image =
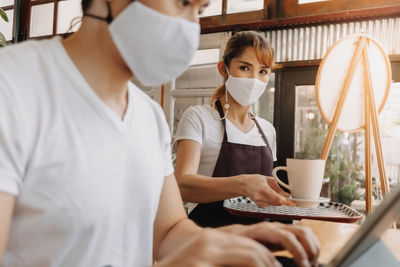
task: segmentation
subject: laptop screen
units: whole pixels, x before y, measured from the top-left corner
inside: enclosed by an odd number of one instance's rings
[[[348,266],[362,255],[367,250],[376,243],[389,227],[400,215],[400,184],[398,184],[391,192],[373,212],[368,216],[366,221],[354,235],[346,245],[338,254],[328,266]]]

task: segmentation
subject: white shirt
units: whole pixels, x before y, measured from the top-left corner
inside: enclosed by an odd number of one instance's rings
[[[170,150],[170,134],[161,108],[133,84],[129,84],[129,103],[124,119],[119,118],[95,93],[86,82],[67,54],[58,37],[50,40],[27,42],[0,50],[0,190],[17,196],[7,248],[0,266],[41,266],[87,267],[92,266],[149,266],[152,262],[153,225],[165,176],[173,173]]]
[[[197,174],[211,177],[216,165],[223,139],[224,131],[223,125],[220,119],[219,113],[208,104],[189,107],[183,114],[179,122],[174,141],[175,145],[177,141],[186,139],[193,140],[201,144],[201,155]],[[256,125],[248,132],[244,133],[226,118],[226,127],[228,142],[256,146],[266,146],[266,145]],[[276,161],[276,134],[273,125],[266,120],[259,117],[255,117],[264,132],[272,151],[274,161]],[[191,204],[189,206],[189,213],[196,206]]]

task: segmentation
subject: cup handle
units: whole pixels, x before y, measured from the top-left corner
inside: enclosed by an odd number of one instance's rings
[[[279,179],[277,175],[277,171],[282,170],[286,171],[287,173],[287,167],[283,166],[278,166],[280,167],[275,167],[272,172],[272,175],[276,182],[280,185],[289,190],[290,190],[290,189],[289,185],[283,182]]]

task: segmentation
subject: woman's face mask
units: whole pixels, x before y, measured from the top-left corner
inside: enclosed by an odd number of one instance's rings
[[[256,102],[266,89],[269,79],[270,69],[264,62],[260,62],[257,56],[257,52],[253,47],[249,46],[243,50],[240,56],[236,57],[231,60],[229,70],[226,65],[224,66],[228,74],[228,78],[225,83],[225,88],[234,99],[242,106],[247,106]]]
[[[227,69],[229,77],[225,83],[226,89],[229,93],[239,104],[243,106],[247,106],[252,104],[258,100],[264,92],[269,82],[263,82],[256,78],[243,78],[233,77]]]

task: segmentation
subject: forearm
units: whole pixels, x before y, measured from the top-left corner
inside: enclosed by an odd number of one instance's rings
[[[192,221],[189,219],[182,219],[176,224],[171,229],[165,236],[158,248],[157,252],[155,254],[155,259],[160,260],[175,251],[180,247],[190,240],[190,238],[198,233],[203,229],[198,226]]]
[[[178,182],[182,197],[183,200],[185,201],[197,203],[204,203],[222,200],[243,195],[245,195],[245,191],[244,180],[241,175],[237,176],[227,177],[221,177],[215,178],[203,176],[195,174],[186,174],[179,177]]]
[[[11,220],[14,206],[16,198],[14,196],[4,193],[0,192],[0,246],[0,261],[1,263],[2,259],[7,243]]]

